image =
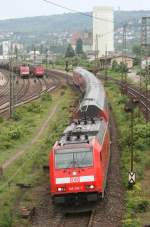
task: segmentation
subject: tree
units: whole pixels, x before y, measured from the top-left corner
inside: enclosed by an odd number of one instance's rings
[[[76,47],[75,51],[76,49],[76,54],[78,55],[83,54],[83,42],[81,38],[79,38],[76,43]]]
[[[112,69],[114,72],[118,72],[119,71],[119,67],[118,63],[114,60],[112,64]]]
[[[134,45],[132,49],[133,52],[138,58],[141,54],[141,49],[140,45]]]
[[[127,73],[128,71],[128,69],[127,64],[126,64],[123,62],[122,62],[119,64],[114,60],[112,64],[112,69],[114,72],[118,72]]]
[[[75,56],[75,53],[73,48],[71,44],[69,44],[66,50],[65,57],[68,58],[66,57],[70,58]]]
[[[132,51],[136,56],[138,58],[142,57],[141,56],[141,52],[143,57],[145,55],[150,56],[150,45],[147,45],[146,51],[144,53],[143,47],[142,49],[140,45],[134,45],[132,49]]]
[[[121,62],[120,65],[120,72],[125,73],[129,72],[128,71],[128,69],[127,64],[126,64],[123,62]]]

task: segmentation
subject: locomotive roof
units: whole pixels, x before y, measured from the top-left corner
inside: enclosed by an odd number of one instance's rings
[[[86,88],[85,95],[80,105],[80,111],[83,112],[81,111],[85,109],[89,107],[87,106],[95,106],[99,109],[103,111],[105,106],[105,92],[104,87],[101,81],[98,80],[95,76],[95,75],[82,68],[78,67],[75,71],[76,72],[83,76],[86,82]]]
[[[104,131],[106,128],[106,123],[104,119],[100,119],[96,118],[98,119],[93,119],[83,120],[85,119],[79,120],[74,120],[65,130],[62,136],[59,141],[59,145],[80,144],[85,143],[89,143],[91,139],[95,136],[100,132]]]

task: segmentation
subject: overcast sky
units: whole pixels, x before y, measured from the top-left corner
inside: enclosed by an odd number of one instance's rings
[[[48,15],[64,13],[69,12],[69,11],[62,9],[59,8],[50,4],[45,3],[43,0],[1,0],[0,9],[0,19],[12,18],[27,17],[44,15]],[[118,9],[119,6],[122,10],[137,10],[141,9],[150,10],[150,0],[50,0],[56,3],[61,4],[70,8],[85,12],[88,11],[92,11],[93,7],[97,5],[109,5],[114,7],[114,9]]]

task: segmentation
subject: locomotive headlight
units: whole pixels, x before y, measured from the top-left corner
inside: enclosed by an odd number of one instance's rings
[[[90,185],[90,189],[94,189],[94,185]]]
[[[57,188],[57,189],[60,193],[62,190],[62,188]]]
[[[61,187],[57,188],[58,193],[59,192],[61,192],[65,191],[65,188],[64,187]]]
[[[95,187],[95,186],[91,184],[92,185],[86,185],[86,189],[88,190],[96,188]]]

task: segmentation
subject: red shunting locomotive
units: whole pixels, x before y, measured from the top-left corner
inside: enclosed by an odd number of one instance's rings
[[[25,78],[25,77],[29,77],[30,73],[30,71],[29,66],[21,66],[20,65],[19,70],[20,77]]]
[[[43,77],[45,73],[45,70],[43,66],[31,66],[30,69],[30,73],[34,76],[38,78]]]
[[[50,154],[49,164],[50,170],[50,176],[51,194],[55,204],[66,204],[87,201],[89,202],[96,201],[100,198],[103,198],[107,179],[107,174],[109,165],[110,149],[109,124],[108,119],[108,111],[105,92],[102,83],[91,73],[81,68],[77,68],[74,72],[74,82],[85,94],[79,108],[79,118],[74,120],[65,130],[60,140],[55,143]]]

